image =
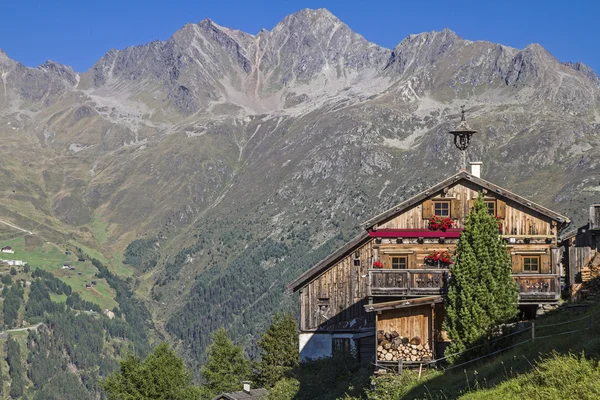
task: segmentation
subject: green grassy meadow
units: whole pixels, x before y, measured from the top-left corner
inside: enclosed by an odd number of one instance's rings
[[[95,275],[98,271],[91,261],[79,262],[76,253],[66,254],[64,250],[54,243],[45,242],[34,236],[26,236],[0,242],[0,247],[11,246],[16,253],[12,254],[0,253],[2,259],[11,260],[21,260],[30,265],[32,269],[39,268],[52,272],[57,277],[66,283],[85,300],[94,302],[104,309],[111,309],[119,304],[114,300],[115,295],[114,291],[104,279],[95,278]],[[63,264],[70,264],[76,270],[63,269]],[[86,284],[96,281],[96,285],[86,289]],[[6,265],[0,272],[5,273],[11,269]],[[18,271],[23,267],[17,267]]]

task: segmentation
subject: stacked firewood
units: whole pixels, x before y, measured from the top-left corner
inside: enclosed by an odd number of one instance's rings
[[[408,338],[400,336],[397,331],[385,332],[381,330],[377,333],[378,344],[377,349],[377,359],[384,361],[397,361],[401,359],[404,361],[430,361],[433,357],[432,350],[428,343],[423,343],[419,337]]]

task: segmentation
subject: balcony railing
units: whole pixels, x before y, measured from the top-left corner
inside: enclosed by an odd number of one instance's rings
[[[401,270],[395,269],[374,269],[369,271],[369,282],[370,296],[403,295],[429,295],[442,294],[445,286],[445,281],[448,271],[447,269],[405,269]]]
[[[443,294],[449,271],[445,269],[370,269],[369,274],[369,296],[421,296]],[[519,288],[519,302],[556,301],[560,296],[560,290],[559,279],[557,275],[524,274],[514,274],[513,276]]]
[[[555,275],[523,274],[515,274],[513,276],[519,288],[519,300],[522,302],[544,300],[557,300],[560,296],[560,290],[559,277]]]

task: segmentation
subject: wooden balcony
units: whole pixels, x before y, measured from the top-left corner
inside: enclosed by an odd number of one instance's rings
[[[523,274],[514,274],[513,276],[519,288],[519,303],[536,303],[542,301],[548,301],[552,302],[558,300],[560,297],[560,287],[558,275]]]
[[[445,281],[448,271],[447,269],[405,269],[401,270],[395,269],[373,269],[369,271],[369,296],[425,296],[442,294],[445,286]]]
[[[369,296],[427,296],[443,294],[448,273],[448,269],[370,269],[369,274]],[[558,275],[522,274],[513,275],[519,289],[519,303],[555,302],[560,298],[560,287]]]

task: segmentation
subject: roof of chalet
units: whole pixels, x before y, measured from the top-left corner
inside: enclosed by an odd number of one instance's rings
[[[431,296],[419,298],[398,300],[380,303],[370,304],[364,306],[366,312],[374,312],[394,309],[398,309],[418,306],[423,305],[435,304],[444,302],[442,296]]]
[[[309,280],[327,270],[330,266],[343,258],[351,251],[365,243],[370,239],[368,231],[364,231],[356,236],[340,248],[305,272],[296,279],[288,284],[287,287],[295,291],[304,286]]]
[[[333,253],[302,274],[296,279],[287,285],[288,288],[297,291],[311,280],[327,270],[331,266],[346,256],[349,252],[354,250],[369,240],[369,231],[376,225],[387,220],[409,208],[421,202],[430,196],[459,181],[464,179],[530,209],[550,218],[562,224],[570,222],[569,218],[546,208],[483,179],[477,177],[463,170],[405,201],[393,207],[369,220],[362,224],[366,230],[352,239]]]
[[[229,393],[223,393],[215,397],[213,400],[257,400],[265,398],[269,392],[263,388],[258,388],[256,389],[251,389],[249,392],[241,391]]]

